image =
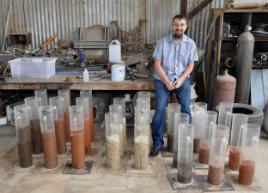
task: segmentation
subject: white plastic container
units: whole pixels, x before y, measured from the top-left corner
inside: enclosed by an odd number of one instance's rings
[[[112,77],[112,81],[123,81],[125,77],[125,64],[116,64],[112,65],[111,69]]]
[[[29,78],[40,78],[47,79],[55,75],[55,63],[57,58],[37,57],[33,57],[35,58],[19,58],[12,60],[8,61],[11,67],[11,70],[12,78],[16,79]]]
[[[121,61],[121,45],[119,41],[118,40],[114,40],[110,43],[109,48],[109,62],[114,63],[122,62]]]

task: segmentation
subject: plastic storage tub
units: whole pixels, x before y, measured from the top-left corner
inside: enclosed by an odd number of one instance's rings
[[[35,58],[19,58],[12,60],[8,61],[11,67],[11,70],[12,78],[16,79],[29,78],[40,78],[47,79],[55,75],[55,63],[57,58],[37,57],[33,57]]]

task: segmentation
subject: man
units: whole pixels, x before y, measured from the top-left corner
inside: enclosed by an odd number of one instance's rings
[[[190,75],[192,71],[194,66],[194,62],[198,60],[197,49],[195,44],[193,40],[188,37],[185,33],[187,26],[187,19],[181,15],[177,15],[173,17],[172,24],[172,34],[166,36],[159,40],[155,49],[153,56],[155,60],[154,62],[155,72],[154,76],[155,80],[156,98],[156,110],[152,122],[152,130],[153,146],[150,153],[151,156],[157,156],[162,148],[164,143],[163,141],[163,137],[166,121],[166,108],[169,95],[170,91],[174,91],[177,99],[181,106],[181,112],[189,114],[191,121],[190,106],[190,90],[191,92],[189,75]]]

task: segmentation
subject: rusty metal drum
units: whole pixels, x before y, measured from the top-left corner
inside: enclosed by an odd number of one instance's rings
[[[223,75],[220,75],[216,76],[214,86],[214,92],[213,103],[213,107],[212,107],[215,111],[216,106],[219,105],[220,102],[229,102],[233,103],[235,98],[236,80],[234,77],[227,73],[229,72],[225,71]]]

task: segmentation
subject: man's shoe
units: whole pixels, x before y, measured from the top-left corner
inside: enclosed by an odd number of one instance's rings
[[[150,152],[150,156],[153,157],[157,156],[159,154],[160,150],[160,148],[152,147],[151,151]]]

